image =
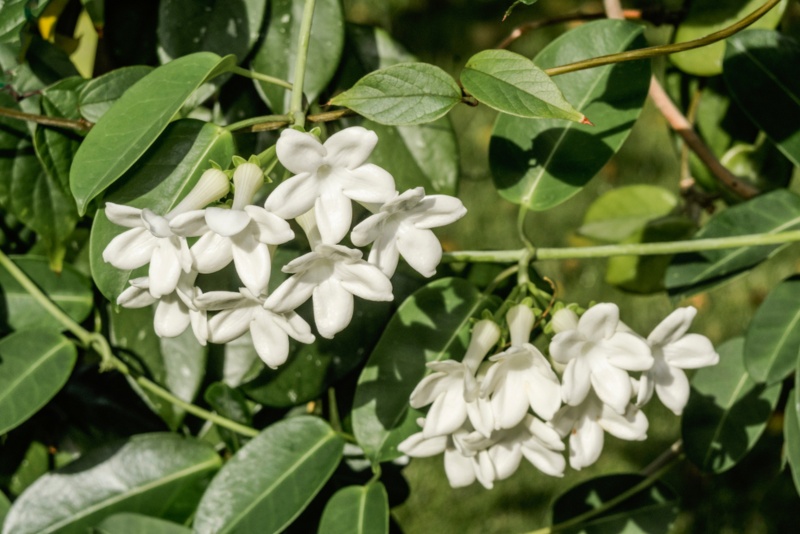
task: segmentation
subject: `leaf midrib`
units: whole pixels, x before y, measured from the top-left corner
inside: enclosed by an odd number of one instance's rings
[[[35,363],[35,364],[27,368],[26,372],[19,376],[16,380],[12,381],[10,386],[0,395],[0,404],[19,386],[21,382],[25,380],[36,370],[49,360],[50,356],[54,353],[58,351],[63,347],[72,344],[62,336],[62,340],[55,346],[47,352],[42,355]]]

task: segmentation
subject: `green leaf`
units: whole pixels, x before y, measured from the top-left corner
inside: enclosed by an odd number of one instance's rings
[[[796,490],[800,493],[800,404],[798,404],[798,396],[796,386],[789,394],[787,401],[784,422],[784,435],[785,445],[784,449],[791,471]]]
[[[350,89],[338,95],[331,100],[331,104],[347,107],[375,122],[388,125],[409,125],[431,122],[443,116],[452,108],[461,101],[461,90],[453,78],[439,67],[425,63],[401,63],[368,74],[362,78]]]
[[[581,122],[585,120],[585,116],[574,109],[562,94],[558,86],[538,67],[530,60],[523,56],[506,50],[485,50],[473,56],[468,60],[461,74],[461,80],[465,90],[479,101],[500,112],[524,118],[553,118]]]
[[[26,24],[25,11],[28,0],[7,0],[2,3],[0,14],[0,43],[14,43],[19,41],[21,28]]]
[[[60,308],[75,321],[79,323],[87,318],[93,307],[93,296],[90,281],[71,266],[66,264],[60,273],[55,273],[49,269],[47,260],[39,257],[23,257],[11,256],[14,263]],[[0,286],[3,308],[0,312],[0,324],[6,324],[15,330],[38,327],[64,331],[65,327],[58,321],[12,277],[10,273],[0,266]]]
[[[244,395],[239,389],[235,389],[222,382],[215,382],[208,386],[204,394],[205,399],[215,412],[229,419],[247,426],[252,426],[252,416],[250,408]],[[219,427],[217,431],[230,450],[235,452],[242,447],[242,436],[235,432]]]
[[[667,534],[678,515],[679,507],[679,496],[667,485],[660,481],[642,491],[637,492],[606,510],[601,509],[611,501],[646,480],[645,476],[637,474],[615,474],[593,478],[572,488],[557,498],[553,505],[553,524],[562,523],[582,514],[602,510],[598,513],[580,524],[558,531],[575,534],[583,532],[638,534]]]
[[[503,198],[537,211],[552,208],[578,193],[622,145],[638,117],[647,94],[650,81],[650,67],[646,62],[628,62],[561,75],[555,78],[555,83],[568,101],[573,103],[578,111],[596,124],[591,126],[554,119],[530,120],[501,114],[495,124],[490,144],[490,163],[495,185]],[[568,32],[549,44],[533,61],[538,67],[545,68],[572,62],[591,56],[615,53],[645,46],[641,26],[626,21],[604,20],[586,24]]]
[[[193,402],[204,376],[207,348],[199,344],[190,327],[176,338],[160,338],[153,329],[154,307],[138,309],[121,309],[110,312],[111,332],[111,341],[114,346],[125,351],[123,355],[129,365],[140,368],[139,371],[165,387],[179,398],[187,402]],[[130,384],[149,406],[174,430],[178,428],[184,415],[184,411],[160,397],[140,387],[131,377],[127,377]]]
[[[314,10],[303,91],[309,102],[313,103],[332,78],[340,61],[344,40],[344,25],[342,9],[339,0],[317,0]],[[265,39],[253,58],[252,67],[255,71],[291,82],[294,78],[294,72],[298,49],[301,21],[305,2],[301,0],[271,0],[270,5],[270,17]],[[290,92],[284,88],[262,82],[256,82],[257,86],[271,110],[275,113],[285,113],[289,110]]]
[[[1,526],[11,506],[11,503],[5,493],[0,490],[0,526]]]
[[[418,430],[416,419],[421,413],[410,408],[408,402],[410,394],[425,374],[427,362],[461,358],[467,346],[471,319],[492,303],[492,299],[481,294],[466,280],[454,278],[435,280],[413,294],[402,303],[384,331],[359,378],[356,390],[352,415],[354,433],[366,456],[374,463],[391,460],[402,455],[395,447],[404,439]]]
[[[618,242],[642,229],[648,222],[667,215],[678,205],[678,199],[673,193],[661,187],[641,184],[613,189],[602,195],[591,204],[584,216],[583,225],[577,230],[580,234],[593,239],[610,242]]]
[[[51,469],[50,462],[50,455],[47,446],[38,441],[32,441],[24,452],[24,456],[8,482],[8,489],[11,495],[16,497],[21,494],[32,484]]]
[[[154,70],[136,83],[121,96],[90,131],[77,153],[72,166],[70,176],[70,185],[80,213],[85,214],[89,202],[116,181],[137,162],[163,131],[195,90],[206,81],[223,72],[236,61],[231,55],[221,58],[215,54],[207,52],[199,52],[173,61]]]
[[[41,477],[16,500],[6,519],[2,534],[82,533],[105,518],[121,512],[133,512],[183,522],[192,514],[201,493],[208,480],[221,464],[220,458],[210,446],[198,440],[167,433],[140,434],[139,435],[92,450],[65,467]]]
[[[110,188],[104,200],[141,208],[146,207],[159,214],[165,214],[171,209],[190,191],[204,171],[210,167],[210,161],[230,161],[234,151],[234,144],[231,134],[219,126],[191,119],[183,119],[171,124],[159,138],[159,142],[148,151],[133,168],[126,173],[114,187]],[[112,239],[128,229],[113,224],[105,217],[104,210],[99,210],[93,222],[90,245],[91,251],[90,257],[92,276],[100,291],[113,303],[126,286],[132,272],[119,270],[102,261],[102,252]]]
[[[520,4],[529,5],[533,5],[537,0],[515,0],[508,8],[504,14],[503,21],[510,16],[513,10],[516,6]]]
[[[191,534],[191,529],[182,525],[143,515],[130,513],[119,513],[105,519],[101,522],[92,530],[92,534]]]
[[[152,67],[140,65],[120,68],[88,81],[80,91],[78,101],[79,110],[82,117],[87,120],[96,123],[128,89],[152,71]]]
[[[222,2],[215,0],[163,0],[159,5],[158,36],[161,54],[170,59],[201,51],[207,51],[221,55],[232,54],[240,58],[246,57],[258,38],[267,5],[267,0],[229,0]]]
[[[730,38],[726,49],[724,78],[733,96],[745,112],[795,165],[800,165],[800,131],[796,126],[800,120],[800,81],[786,66],[800,63],[800,44],[795,40],[776,31],[761,30],[743,32]]]
[[[287,527],[308,504],[332,474],[342,457],[343,441],[322,419],[309,416],[297,416],[273,424],[252,440],[233,456],[212,481],[199,504],[194,521],[194,531],[200,534],[210,533],[219,534],[235,532],[278,532]]]
[[[0,340],[0,414],[0,434],[4,434],[25,421],[39,410],[58,393],[67,381],[76,362],[77,354],[74,344],[56,332],[45,329],[30,329],[13,333]]]
[[[727,1],[711,0],[694,0],[690,5],[688,14],[676,29],[674,41],[678,43],[701,38],[720,30],[738,21],[762,5],[763,0],[731,0]],[[671,62],[686,73],[701,76],[713,76],[723,72],[723,57],[725,49],[725,41],[719,41],[709,45],[670,56]],[[784,0],[764,16],[750,25],[748,29],[763,28],[773,29],[777,26],[788,2]]]
[[[765,428],[767,421],[776,405],[780,392],[780,383],[769,387],[763,384],[757,384],[749,375],[744,364],[744,338],[735,338],[719,346],[720,362],[715,366],[698,370],[692,380],[692,391],[682,418],[682,436],[687,457],[696,465],[706,471],[721,473],[736,465],[754,445]]]
[[[780,382],[795,368],[800,347],[800,277],[791,277],[773,288],[757,310],[748,328],[745,339],[745,363],[751,377],[757,382],[771,385]]]
[[[702,253],[677,255],[666,273],[665,284],[672,296],[681,297],[697,293],[718,285],[742,271],[759,263],[778,251],[783,245],[766,245],[713,251],[706,251]],[[714,215],[701,230],[694,235],[695,239],[723,237],[763,233],[776,233],[800,228],[800,197],[786,190],[777,190],[759,196]]]
[[[334,494],[326,504],[318,529],[318,534],[376,534],[389,532],[389,509],[387,492],[384,486],[379,481],[362,486],[349,486],[341,489]]]

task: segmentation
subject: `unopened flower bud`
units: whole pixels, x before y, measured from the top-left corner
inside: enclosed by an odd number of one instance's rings
[[[250,204],[255,193],[260,189],[264,182],[264,177],[262,169],[258,165],[251,163],[243,163],[236,168],[233,177],[234,186],[235,188],[232,209],[241,209]]]
[[[166,217],[169,219],[185,212],[196,210],[204,208],[209,204],[227,195],[230,189],[230,182],[225,173],[217,169],[212,168],[204,172],[200,179],[194,187],[188,194]]]
[[[511,308],[506,315],[506,320],[508,324],[511,341],[511,346],[521,346],[528,342],[529,340],[535,319],[533,312],[528,306],[521,304]]]
[[[555,333],[559,333],[577,329],[578,323],[578,315],[571,309],[564,308],[559,310],[553,315],[551,324]]]
[[[476,323],[472,332],[472,336],[465,355],[462,362],[474,373],[486,355],[498,341],[500,336],[500,329],[498,325],[489,319],[484,319]]]

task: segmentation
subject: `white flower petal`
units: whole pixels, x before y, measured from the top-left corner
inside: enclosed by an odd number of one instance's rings
[[[660,369],[655,382],[655,390],[661,402],[676,415],[681,415],[684,408],[688,401],[690,393],[690,388],[688,380],[684,372],[678,368],[665,365],[662,370]]]
[[[578,331],[588,340],[597,342],[604,339],[608,339],[615,333],[619,320],[619,309],[615,304],[609,303],[600,303],[587,310],[579,320],[578,327]]]
[[[307,344],[313,343],[315,338],[308,323],[298,314],[292,311],[283,314],[284,321],[278,323],[288,335],[297,341]]]
[[[297,131],[289,128],[282,131],[281,135],[276,144],[276,154],[282,165],[295,174],[315,172],[322,163],[326,152],[322,145],[314,135]]]
[[[424,438],[421,431],[410,436],[398,445],[397,448],[400,452],[412,457],[428,457],[437,455],[443,453],[446,448],[448,436],[436,436],[432,438]]]
[[[685,369],[692,369],[715,365],[719,362],[719,357],[710,341],[707,337],[697,334],[688,334],[680,339],[664,347],[663,348],[664,359],[669,365]]]
[[[521,452],[529,462],[545,474],[556,477],[563,477],[566,462],[563,455],[533,442],[528,442],[522,447]]]
[[[538,373],[533,374],[526,386],[526,391],[529,403],[534,412],[540,417],[546,421],[551,420],[561,405],[561,385],[551,369],[549,376]]]
[[[159,239],[158,245],[153,252],[149,268],[150,288],[150,292],[156,299],[173,292],[176,287],[182,271],[180,259],[180,250],[175,248],[174,244],[168,239]]]
[[[133,285],[124,290],[118,297],[116,302],[119,305],[126,308],[141,308],[152,305],[157,300],[149,294],[149,282],[145,288],[139,287]]]
[[[108,220],[118,225],[130,228],[143,227],[144,225],[141,216],[142,211],[141,209],[124,205],[107,202],[105,206],[105,214]]]
[[[425,197],[418,206],[414,208],[411,220],[416,227],[422,229],[428,229],[447,225],[452,223],[466,215],[467,211],[460,199],[451,196],[443,195],[431,195]]]
[[[357,168],[344,172],[339,176],[341,188],[345,196],[360,203],[383,203],[391,199],[396,194],[394,178],[387,171],[373,164],[365,164]]]
[[[314,207],[315,214],[317,219],[318,227],[323,243],[332,244],[337,244],[342,240],[349,230],[352,219],[352,205],[350,200],[342,194],[341,190],[332,187],[328,187],[323,190],[321,194],[316,200]]]
[[[624,371],[615,367],[598,358],[593,364],[591,370],[591,383],[598,397],[606,404],[610,406],[620,414],[624,413],[630,401],[632,393],[631,385],[629,375]]]
[[[583,402],[590,390],[591,384],[591,369],[584,358],[576,358],[568,362],[562,378],[563,382],[562,387],[562,398],[564,403],[575,406]]]
[[[277,313],[283,313],[292,311],[301,305],[312,296],[314,290],[318,283],[314,278],[307,273],[293,275],[287,279],[271,293],[265,302],[264,307]]]
[[[262,309],[257,311],[250,325],[250,330],[256,352],[266,365],[274,369],[286,362],[289,351],[289,343],[288,336],[285,331],[278,326],[272,319],[272,314]]]
[[[514,474],[520,465],[522,457],[522,446],[520,442],[516,441],[508,441],[499,443],[491,447],[488,452],[495,470],[497,480],[502,480],[507,478]]]
[[[494,429],[494,418],[492,413],[491,404],[488,399],[478,398],[473,401],[467,403],[467,412],[468,418],[475,430],[488,439]]]
[[[209,333],[207,314],[205,310],[197,311],[189,310],[189,314],[192,331],[198,341],[202,346],[206,346],[208,341]]]
[[[354,227],[350,236],[352,243],[356,246],[361,247],[365,246],[374,241],[384,232],[384,223],[388,220],[389,214],[381,212],[373,215],[369,217]]]
[[[636,335],[623,332],[617,332],[609,339],[603,340],[598,346],[602,348],[609,363],[617,368],[632,371],[645,371],[653,366],[653,359],[649,345],[642,339]]]
[[[604,436],[602,427],[597,423],[586,418],[583,418],[578,421],[578,425],[574,430],[570,436],[569,443],[569,459],[570,465],[574,470],[579,470],[595,463],[601,454],[604,442]]]
[[[550,354],[555,361],[562,364],[566,364],[575,358],[579,358],[582,355],[584,346],[586,342],[585,338],[577,330],[569,330],[556,334],[553,338],[549,347]]]
[[[312,208],[320,192],[320,186],[314,175],[303,173],[286,180],[276,187],[266,200],[264,206],[266,210],[275,214],[282,218],[287,219],[298,217]]]
[[[526,384],[521,373],[517,372],[505,372],[504,379],[492,393],[491,398],[492,410],[495,422],[495,429],[505,429],[512,428],[521,422],[527,413],[529,405],[529,401],[526,394],[525,389]]]
[[[427,278],[434,275],[442,257],[442,250],[441,245],[435,235],[429,230],[422,230],[416,229],[407,225],[401,225],[400,231],[398,232],[396,244],[399,252],[412,268]]]
[[[206,210],[194,210],[179,214],[169,220],[169,225],[171,230],[174,234],[186,237],[193,236],[199,236],[208,231],[208,226],[205,218],[206,214]],[[212,210],[217,208],[208,208]]]
[[[354,126],[342,130],[329,137],[322,146],[326,152],[325,163],[334,167],[341,167],[349,169],[355,169],[364,163],[370,155],[379,140],[376,133],[359,126]]]
[[[294,234],[288,222],[263,208],[257,206],[252,205],[244,207],[244,210],[250,217],[257,230],[255,236],[260,242],[268,244],[276,245],[288,242],[294,238]]]
[[[220,291],[210,291],[196,296],[194,300],[198,308],[208,310],[223,310],[241,306],[245,299],[240,292]]]
[[[255,311],[255,306],[245,306],[221,311],[208,320],[209,340],[214,343],[224,344],[240,337],[250,329],[250,324],[253,318]]]
[[[349,324],[352,318],[354,306],[354,300],[352,294],[345,290],[338,281],[329,279],[322,282],[313,290],[313,304],[315,325],[321,336],[329,339],[342,330]]]
[[[189,310],[182,303],[174,293],[161,299],[156,307],[154,318],[154,330],[159,337],[170,338],[178,336],[186,330],[190,323]]]
[[[231,239],[232,243],[232,254],[237,273],[245,287],[255,295],[259,295],[266,290],[270,278],[271,260],[268,246],[258,241],[250,233],[244,233]]]
[[[602,414],[598,421],[600,426],[607,432],[620,439],[631,441],[640,441],[646,439],[646,434],[648,427],[648,422],[644,413],[633,405],[629,405],[628,409],[622,415],[603,405]]]
[[[508,325],[512,346],[521,346],[528,343],[535,319],[533,312],[528,306],[520,304],[511,308],[506,315],[506,321]]]
[[[210,231],[202,235],[191,248],[191,252],[194,260],[193,265],[196,270],[200,273],[213,273],[219,271],[231,262],[233,258],[231,239]]]
[[[650,345],[664,345],[678,340],[688,331],[697,312],[695,308],[690,306],[676,309],[656,326],[648,337],[647,340]]]
[[[444,464],[446,475],[450,484],[454,488],[465,487],[471,485],[476,479],[476,471],[473,458],[463,456],[458,450],[451,448],[446,448],[444,455]]]
[[[396,236],[393,234],[381,234],[374,242],[370,251],[368,259],[369,263],[375,265],[388,277],[393,276],[399,262],[399,252],[396,242]]]
[[[655,378],[653,375],[655,369],[651,369],[642,374],[639,381],[639,385],[636,402],[636,405],[640,407],[649,402],[654,391],[655,382]]]
[[[463,391],[460,391],[456,388],[450,387],[440,394],[433,402],[426,416],[426,421],[423,430],[423,434],[426,438],[451,434],[460,428],[467,418],[467,412],[466,403],[463,397]]]
[[[205,220],[209,228],[221,236],[229,237],[234,236],[242,232],[250,223],[251,219],[248,213],[243,210],[226,209],[216,207],[206,208]]]
[[[353,263],[340,263],[336,265],[336,275],[340,281],[341,287],[350,293],[366,300],[377,301],[393,301],[392,286],[391,281],[375,266],[363,261]]]
[[[147,264],[151,259],[153,252],[158,246],[158,239],[145,228],[133,228],[122,233],[112,239],[103,251],[103,260],[121,270],[132,270]]]

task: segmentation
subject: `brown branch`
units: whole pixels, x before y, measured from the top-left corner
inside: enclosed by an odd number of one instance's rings
[[[560,16],[542,20],[536,20],[521,25],[515,28],[507,37],[497,44],[495,48],[500,49],[505,49],[512,43],[527,33],[545,27],[558,24],[580,21],[587,21],[605,18],[605,13],[601,11],[596,12],[579,12]],[[638,19],[642,17],[642,10],[625,10],[625,18]]]
[[[305,118],[308,122],[317,123],[329,122],[343,117],[356,115],[355,111],[348,109],[341,109],[309,115]],[[270,121],[253,125],[247,128],[237,130],[237,132],[256,132],[273,130],[290,125],[291,123],[288,119],[281,121]]]
[[[77,120],[67,119],[27,113],[7,108],[0,107],[0,115],[18,120],[32,122],[43,125],[73,130],[86,131],[90,130],[93,124],[83,119]]]

